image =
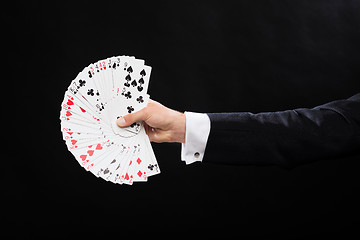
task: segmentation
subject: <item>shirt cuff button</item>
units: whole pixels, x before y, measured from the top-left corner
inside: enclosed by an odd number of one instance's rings
[[[200,154],[199,152],[196,152],[194,155],[195,158],[199,158]]]

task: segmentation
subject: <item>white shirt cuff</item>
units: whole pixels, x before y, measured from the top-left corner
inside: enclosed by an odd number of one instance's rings
[[[190,164],[197,161],[202,161],[204,155],[208,137],[210,132],[210,120],[207,114],[190,112],[185,112],[186,118],[186,130],[185,143],[182,144],[181,155],[181,159],[187,163],[185,164]]]

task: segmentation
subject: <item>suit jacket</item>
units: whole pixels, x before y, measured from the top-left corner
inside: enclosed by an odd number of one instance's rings
[[[278,112],[270,112],[254,114],[249,112],[229,113],[208,113],[211,123],[211,128],[204,157],[203,162],[208,162],[226,164],[274,164],[287,167],[291,167],[311,161],[316,160],[333,158],[360,153],[360,93],[345,100],[338,100],[310,109],[303,108]]]

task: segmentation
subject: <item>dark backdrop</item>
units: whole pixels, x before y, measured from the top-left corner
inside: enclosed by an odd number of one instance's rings
[[[4,192],[6,203],[3,207],[10,209],[5,216],[11,230],[10,235],[24,234],[29,236],[42,235],[66,237],[76,234],[123,237],[125,233],[146,238],[163,234],[186,236],[192,234],[218,236],[268,236],[285,235],[289,236],[358,234],[357,227],[358,209],[359,156],[315,162],[289,170],[273,166],[226,166],[196,163],[188,166],[180,161],[180,144],[152,144],[162,173],[149,179],[148,183],[136,183],[132,186],[117,185],[100,180],[80,167],[67,149],[61,137],[59,116],[60,106],[65,91],[73,78],[87,65],[100,59],[116,55],[134,55],[153,67],[149,90],[151,97],[169,107],[182,111],[210,112],[243,111],[257,112],[282,110],[300,107],[311,107],[336,99],[346,98],[360,91],[360,2],[334,0],[312,1],[120,1],[106,2],[70,1],[13,3],[1,12],[5,58],[6,62],[2,69],[12,74],[6,78],[7,89],[14,89],[14,101],[10,106],[13,115],[4,127],[15,122],[13,138],[9,145],[15,146],[2,160],[11,167],[5,169]]]

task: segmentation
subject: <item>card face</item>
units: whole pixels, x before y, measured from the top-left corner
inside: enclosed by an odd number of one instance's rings
[[[123,128],[117,127],[116,120],[120,117],[139,111],[147,106],[150,97],[147,93],[151,71],[151,67],[145,65],[144,60],[129,56],[114,56],[93,63],[83,69],[71,82],[65,94],[61,105],[60,116],[63,139],[68,149],[77,161],[85,170],[90,172],[97,177],[113,183],[132,185],[135,182],[146,182],[150,176],[161,173],[148,137],[143,126],[143,122],[137,122],[128,127]]]

